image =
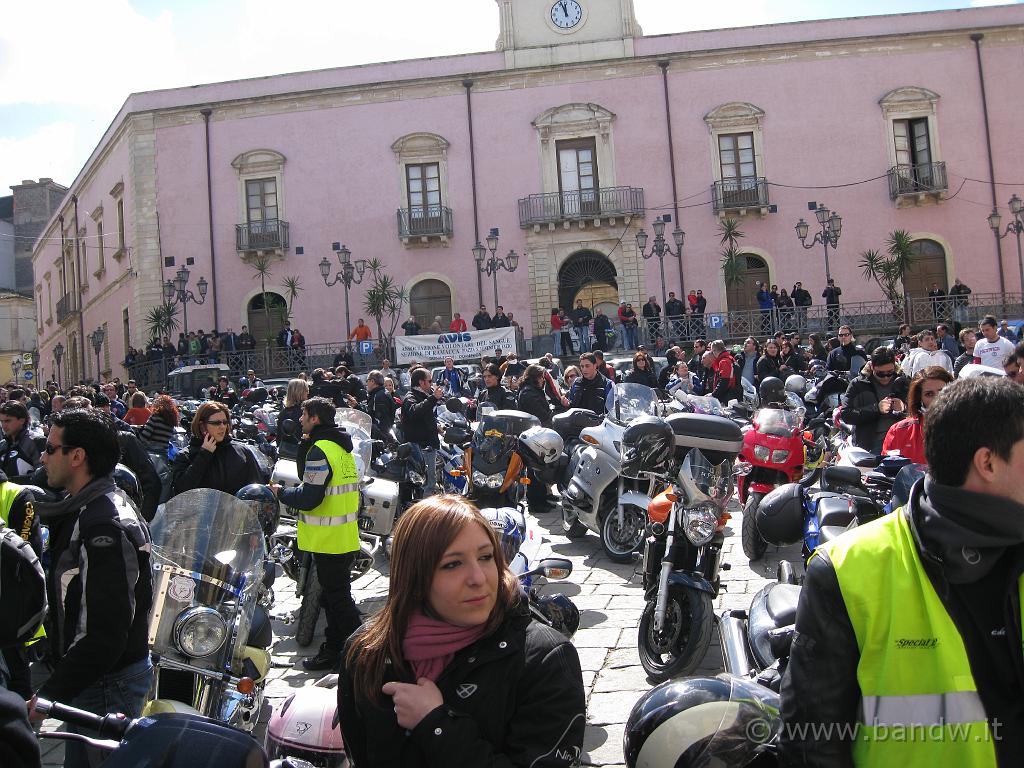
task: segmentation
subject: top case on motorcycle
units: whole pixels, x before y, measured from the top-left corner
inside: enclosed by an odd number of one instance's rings
[[[737,457],[743,446],[743,434],[741,428],[733,421],[723,417],[707,414],[678,413],[670,416],[665,419],[674,431],[677,458],[681,458],[692,449],[697,448],[702,452],[711,464],[718,464],[724,461],[732,461]]]
[[[583,429],[598,426],[603,422],[604,417],[587,409],[579,408],[571,408],[566,411],[555,415],[552,419],[552,427],[564,440],[575,439],[579,438]]]
[[[788,584],[772,583],[767,585],[755,595],[750,606],[748,622],[748,641],[760,668],[766,668],[775,661],[770,644],[769,632],[774,629],[794,625],[801,587]]]

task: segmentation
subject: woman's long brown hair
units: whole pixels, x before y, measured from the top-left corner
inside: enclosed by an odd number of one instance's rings
[[[376,703],[382,699],[381,689],[388,662],[400,678],[412,681],[412,672],[403,655],[402,644],[410,618],[417,609],[429,613],[428,596],[438,565],[452,542],[467,525],[478,524],[485,530],[492,544],[499,579],[495,605],[486,625],[486,633],[490,633],[503,622],[509,610],[519,598],[518,579],[509,571],[497,534],[472,503],[459,495],[443,494],[429,497],[418,502],[402,514],[394,530],[390,571],[390,587],[384,606],[368,623],[358,642],[350,645],[345,664],[352,671],[353,685],[356,696]]]

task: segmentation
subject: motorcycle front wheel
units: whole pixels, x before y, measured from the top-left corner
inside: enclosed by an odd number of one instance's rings
[[[579,521],[572,510],[567,510],[564,501],[562,503],[562,525],[563,531],[567,538],[572,539],[579,539],[586,535],[587,529],[585,525]]]
[[[619,563],[631,563],[635,552],[643,545],[646,520],[646,514],[640,507],[633,505],[623,506],[622,525],[619,525],[619,516],[617,508],[613,510],[603,519],[601,527],[601,541],[605,554],[613,561]]]
[[[751,492],[744,507],[741,534],[742,548],[745,556],[752,560],[758,560],[763,556],[767,548],[767,543],[760,534],[756,526],[756,516],[758,508],[765,494],[757,492]]]
[[[659,633],[654,627],[655,599],[648,601],[641,616],[638,629],[638,651],[642,666],[649,676],[658,682],[692,673],[703,659],[710,644],[713,626],[713,608],[710,594],[702,591],[678,587],[670,590],[663,629]]]
[[[320,613],[322,588],[317,577],[315,566],[311,564],[297,618],[296,629],[296,643],[301,647],[309,646],[314,636]]]

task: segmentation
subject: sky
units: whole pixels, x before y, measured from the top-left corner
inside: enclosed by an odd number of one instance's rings
[[[156,89],[375,62],[493,50],[498,33],[497,4],[492,0],[398,0],[359,2],[350,0],[119,0],[6,2],[0,26],[0,196],[22,180],[49,177],[66,186],[72,182],[129,94]],[[771,23],[1006,4],[1007,0],[737,0],[730,3],[688,2],[684,0],[634,0],[637,18],[646,35]],[[373,29],[373,34],[351,35],[348,28]]]

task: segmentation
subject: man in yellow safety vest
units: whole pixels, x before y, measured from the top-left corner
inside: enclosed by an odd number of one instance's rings
[[[782,686],[782,764],[806,766],[1001,766],[1020,765],[1024,755],[1024,664],[1021,615],[1024,574],[1024,388],[1004,378],[982,377],[958,381],[946,387],[925,414],[925,450],[929,474],[914,486],[908,505],[819,547],[809,561],[796,619],[796,634]]]
[[[335,405],[324,397],[312,397],[303,402],[300,420],[304,436],[297,459],[300,486],[286,489],[278,485],[272,486],[281,503],[298,511],[298,547],[303,551],[312,553],[318,578],[322,587],[322,602],[327,618],[326,638],[317,655],[303,660],[303,667],[310,671],[330,669],[338,666],[345,641],[360,625],[362,620],[351,594],[350,569],[359,546],[358,520],[359,498],[359,478],[352,453],[353,443],[350,435],[335,424]]]

